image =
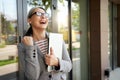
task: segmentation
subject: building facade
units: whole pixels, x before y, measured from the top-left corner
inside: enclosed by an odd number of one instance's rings
[[[0,80],[18,80],[19,76],[18,74],[19,72],[19,68],[17,46],[18,43],[21,42],[21,39],[29,27],[27,23],[27,14],[30,9],[35,6],[41,6],[45,8],[49,14],[49,21],[48,32],[52,32],[59,33],[63,34],[63,37],[67,47],[73,64],[73,68],[69,74],[67,80],[104,80],[110,76],[106,73],[108,72],[115,69],[115,68],[120,67],[120,49],[119,51],[120,43],[120,27],[119,29],[120,23],[120,1],[118,0],[0,0]]]

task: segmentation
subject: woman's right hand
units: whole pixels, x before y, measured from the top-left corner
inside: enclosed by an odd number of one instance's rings
[[[24,36],[22,40],[23,43],[28,46],[33,46],[33,38],[30,36]]]

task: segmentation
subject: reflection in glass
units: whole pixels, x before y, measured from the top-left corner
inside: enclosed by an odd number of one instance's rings
[[[80,80],[80,12],[79,1],[78,3],[76,2],[72,2],[72,56],[73,60],[72,58],[73,62],[73,80]]]
[[[3,80],[7,80],[14,79],[16,80],[16,71],[18,70],[17,67],[18,67],[17,64],[17,50],[16,46],[17,40],[17,17],[16,4],[16,0],[0,0],[0,79]]]
[[[65,41],[67,45],[68,45],[68,1],[63,1],[65,2],[58,2],[58,15],[57,19],[58,23],[58,32],[63,34],[64,41]],[[68,47],[68,46],[67,46],[67,47]]]
[[[79,11],[80,11],[79,8],[79,4],[77,3],[72,2],[72,9],[71,7],[72,11],[72,16],[71,14],[72,20],[71,22],[72,26],[71,24],[72,28],[72,34],[71,32],[72,38],[72,58],[73,66],[73,70],[72,77],[73,75],[73,80],[80,80],[80,24],[79,26],[80,21],[79,18],[80,20]],[[70,44],[68,44],[69,40],[69,36],[68,38],[69,34],[67,33],[69,33],[68,18],[68,13],[69,15],[68,10],[68,2],[66,1],[62,2],[58,2],[58,30],[59,28],[58,32],[63,34],[63,37],[66,43],[66,45],[69,49],[68,45]]]

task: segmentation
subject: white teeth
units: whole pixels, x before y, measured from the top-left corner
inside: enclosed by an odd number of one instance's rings
[[[45,22],[40,22],[40,24],[45,24]]]
[[[41,20],[40,23],[41,24],[46,24],[46,21],[45,20]]]

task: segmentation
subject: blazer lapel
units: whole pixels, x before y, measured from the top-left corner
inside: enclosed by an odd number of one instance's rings
[[[44,53],[43,55],[39,48],[37,45],[37,52],[40,57],[44,59]]]

